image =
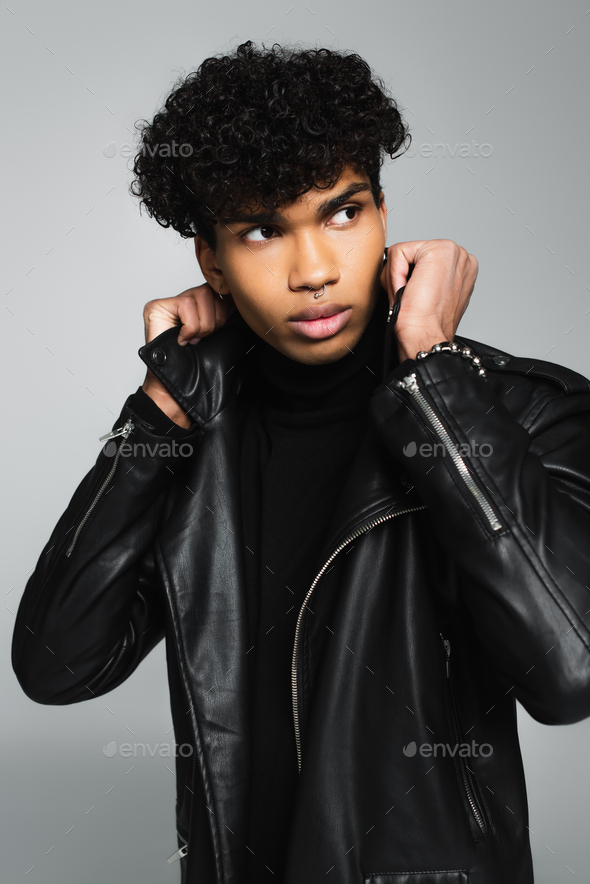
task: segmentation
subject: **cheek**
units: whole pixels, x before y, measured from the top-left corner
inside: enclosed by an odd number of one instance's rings
[[[343,268],[355,286],[365,289],[370,286],[376,275],[379,275],[383,266],[383,250],[380,246],[376,249],[372,243],[371,247],[367,247],[363,250],[357,249],[349,255],[347,260],[348,266]]]
[[[239,312],[251,328],[258,332],[264,332],[275,324],[278,317],[277,310],[278,298],[272,297],[272,293],[261,293],[260,288],[255,292],[252,291],[251,281],[249,287],[244,287],[234,284],[235,288],[232,292],[233,299]]]
[[[383,263],[383,255],[385,244],[385,239],[382,227],[378,219],[376,223],[363,232],[354,244],[354,249],[349,251],[350,247],[347,248],[342,256],[342,270],[347,268],[358,276],[371,277],[379,265]]]

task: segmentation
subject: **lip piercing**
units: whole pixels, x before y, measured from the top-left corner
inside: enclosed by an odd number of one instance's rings
[[[323,288],[324,289],[320,292],[314,294],[314,298],[318,298],[325,293],[325,289],[326,287],[324,283]]]

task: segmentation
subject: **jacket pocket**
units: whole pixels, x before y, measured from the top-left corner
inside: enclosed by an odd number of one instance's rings
[[[364,884],[468,884],[468,873],[464,870],[438,870],[434,871],[421,871],[387,872],[374,873],[370,874],[364,878]]]
[[[456,743],[456,748],[454,759],[458,763],[460,784],[465,795],[469,807],[472,832],[475,842],[484,840],[487,836],[488,826],[477,783],[473,771],[469,767],[464,756],[459,754],[461,747],[467,744],[462,728],[453,680],[450,669],[450,658],[451,648],[450,641],[440,633],[445,653],[446,681],[448,686],[449,702],[454,736]]]

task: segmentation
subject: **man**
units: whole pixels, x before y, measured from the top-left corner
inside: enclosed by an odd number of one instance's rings
[[[36,702],[62,704],[91,699],[121,684],[165,635],[175,740],[193,751],[176,756],[178,848],[183,882],[230,884],[271,880],[302,884],[333,880],[341,884],[529,884],[533,879],[524,778],[516,726],[516,698],[539,722],[572,723],[590,715],[588,592],[590,581],[590,381],[563,366],[514,356],[455,334],[475,284],[477,261],[449,241],[400,243],[385,250],[387,211],[378,180],[382,155],[394,156],[407,139],[397,107],[360,58],[324,50],[256,50],[249,41],[230,56],[208,59],[176,89],[143,135],[135,191],[158,222],[192,237],[206,284],[146,305],[145,383],[125,403],[108,441],[60,519],[25,589],[14,630],[13,665],[24,691]]]

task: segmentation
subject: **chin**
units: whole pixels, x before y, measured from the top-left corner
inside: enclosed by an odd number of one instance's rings
[[[296,348],[291,352],[281,351],[290,358],[302,363],[313,365],[325,364],[337,361],[345,356],[353,350],[360,336],[348,334],[345,339],[340,335],[318,341],[313,341]]]

